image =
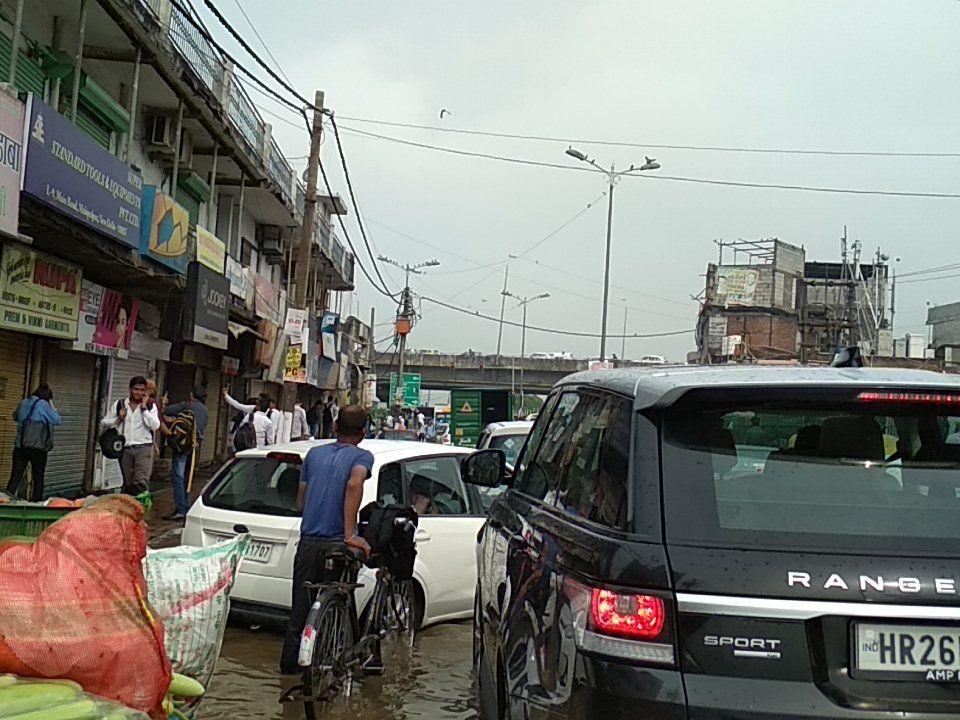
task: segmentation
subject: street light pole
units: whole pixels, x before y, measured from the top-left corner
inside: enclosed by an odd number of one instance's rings
[[[519,379],[520,393],[520,401],[519,412],[522,413],[525,398],[524,381],[525,341],[527,322],[527,306],[534,301],[550,297],[549,293],[542,293],[538,295],[529,297],[522,297],[514,294],[505,289],[503,292],[504,297],[511,297],[515,299],[522,308],[522,329],[521,352],[520,381]]]
[[[625,348],[627,329],[627,321],[628,307],[626,304],[627,298],[624,297],[620,299],[625,303],[624,308],[623,333],[622,340],[621,356],[620,358],[623,363],[625,359]]]
[[[579,161],[588,163],[604,174],[608,181],[608,205],[606,243],[602,319],[600,353],[600,362],[604,361],[606,357],[607,323],[610,276],[610,268],[613,208],[613,195],[615,186],[620,178],[633,172],[655,170],[661,167],[655,159],[645,156],[645,163],[638,167],[632,165],[626,170],[617,172],[613,163],[609,170],[604,169],[593,159],[570,146],[565,152],[569,156]]]

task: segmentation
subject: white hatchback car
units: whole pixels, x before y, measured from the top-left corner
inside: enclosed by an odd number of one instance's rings
[[[300,535],[300,519],[296,504],[300,466],[309,449],[326,441],[308,441],[283,444],[241,452],[218,472],[188,513],[182,536],[183,545],[206,546],[246,531],[252,539],[231,595],[234,610],[246,618],[283,619],[290,609],[293,562]],[[365,484],[362,507],[377,499],[389,504],[415,505],[420,515],[416,536],[417,550],[414,574],[418,616],[422,625],[471,616],[477,579],[475,552],[477,534],[485,519],[478,490],[462,483],[461,462],[472,450],[442,445],[384,440],[364,440],[360,446],[372,452],[375,460],[371,479]],[[359,580],[363,585],[356,594],[359,612],[366,606],[374,587],[374,571],[362,568]]]

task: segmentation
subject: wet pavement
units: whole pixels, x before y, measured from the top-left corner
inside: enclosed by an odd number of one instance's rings
[[[354,684],[352,696],[327,709],[323,716],[325,720],[473,720],[479,717],[471,668],[471,622],[464,621],[433,626],[419,632],[413,649],[400,649],[386,654],[387,672],[380,678],[365,678]],[[220,658],[199,713],[201,720],[303,720],[303,704],[280,705],[278,698],[296,679],[280,679],[276,669],[283,637],[274,629],[265,628],[256,630],[231,625],[227,629]],[[154,482],[154,508],[148,520],[150,546],[156,548],[180,544],[181,523],[161,519],[172,510],[172,495],[169,483]],[[211,473],[208,469],[208,475],[195,484],[192,502]]]
[[[383,677],[365,678],[354,684],[352,696],[328,709],[322,717],[332,720],[401,720],[420,718],[434,720],[471,720],[479,717],[471,672],[471,627],[469,621],[434,626],[421,631],[412,650],[396,650],[386,656],[387,670]],[[281,634],[269,631],[230,627],[226,634],[220,659],[200,710],[203,720],[296,720],[304,717],[302,704],[280,705],[278,697],[295,680],[279,679],[276,668],[282,641]]]

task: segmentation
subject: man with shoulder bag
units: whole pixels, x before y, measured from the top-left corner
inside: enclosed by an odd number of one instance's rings
[[[31,396],[21,401],[13,416],[17,424],[17,430],[14,442],[13,458],[11,474],[7,489],[8,494],[15,496],[23,480],[27,465],[31,466],[32,486],[30,496],[31,501],[38,502],[43,499],[45,470],[48,454],[53,447],[53,427],[61,424],[62,420],[60,415],[53,404],[53,393],[47,384],[42,383]]]
[[[153,433],[159,429],[161,425],[157,404],[147,395],[147,379],[138,375],[130,380],[128,397],[111,404],[106,415],[101,422],[101,428],[105,433],[111,430],[123,437],[123,446],[119,458],[121,472],[123,479],[122,492],[135,496],[148,491],[153,464]],[[101,436],[101,447],[104,442]]]

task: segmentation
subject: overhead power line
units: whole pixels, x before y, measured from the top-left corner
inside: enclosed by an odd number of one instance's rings
[[[287,82],[292,83],[289,77],[285,72],[281,64],[274,55],[254,24],[251,20],[242,6],[239,0],[234,0],[236,6],[267,54],[275,64],[279,72]]]
[[[367,236],[355,194],[344,151],[335,120],[331,115],[330,122],[333,128],[336,145],[352,205],[356,216],[356,222],[373,268],[383,287],[393,295],[381,272],[377,260]]]
[[[954,273],[952,274],[944,275],[933,277],[924,277],[911,279],[900,281],[898,276],[898,284],[908,284],[928,282],[955,278],[960,277],[960,273]]]
[[[498,323],[500,322],[500,318],[459,307],[450,303],[423,295],[417,296],[424,301],[432,303],[441,307],[471,316]],[[526,324],[526,330],[535,331],[572,337],[599,338],[601,334],[573,331],[564,329],[548,328]],[[674,336],[694,332],[692,328],[683,330],[653,333],[613,334],[608,333],[607,338],[650,338]],[[522,327],[521,323],[504,319],[502,323],[516,327]]]
[[[749,147],[745,146],[720,146],[685,144],[670,144],[634,141],[615,141],[579,138],[568,136],[551,136],[475,130],[400,122],[341,115],[344,120],[384,126],[426,130],[447,133],[507,139],[553,142],[647,149],[687,150],[732,153],[831,156],[882,157],[938,157],[951,158],[960,157],[960,152],[877,151],[871,150],[847,150]]]
[[[919,275],[923,275],[952,270],[960,268],[960,263],[949,264],[902,273],[898,274],[896,278],[900,279],[907,278]]]
[[[624,175],[626,177],[657,181],[667,181],[733,187],[789,190],[821,193],[881,196],[915,197],[947,199],[960,199],[960,193],[942,193],[840,188],[787,184],[732,181],[657,174],[645,175]],[[341,125],[342,130],[358,135],[413,147],[462,156],[494,160],[516,164],[572,171],[595,173],[602,172],[588,166],[563,164],[544,162],[521,158],[470,151],[415,142],[348,127]]]

